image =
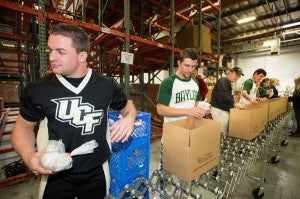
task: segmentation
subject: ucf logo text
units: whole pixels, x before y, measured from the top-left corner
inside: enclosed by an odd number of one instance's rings
[[[69,124],[77,128],[82,128],[82,135],[91,134],[95,133],[94,132],[94,128],[96,125],[100,125],[101,121],[103,117],[103,110],[94,110],[94,106],[88,103],[82,103],[82,97],[68,97],[70,98],[65,98],[53,99],[52,101],[57,104],[56,109],[56,119],[62,122],[69,122]]]

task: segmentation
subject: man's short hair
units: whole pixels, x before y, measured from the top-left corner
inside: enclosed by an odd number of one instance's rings
[[[256,70],[255,70],[253,74],[253,75],[257,74],[258,75],[263,74],[265,77],[267,75],[266,71],[264,69],[260,68]]]
[[[199,56],[198,55],[197,51],[195,49],[191,48],[187,48],[183,49],[180,53],[180,55],[179,59],[181,63],[185,58],[189,58],[193,60],[197,60]]]
[[[232,67],[234,68],[230,69],[231,72],[235,72],[236,74],[240,76],[244,76],[243,71],[240,67]]]
[[[75,48],[77,53],[84,52],[90,53],[90,44],[89,37],[85,31],[80,27],[75,25],[63,23],[58,23],[51,26],[50,27],[49,32],[48,30],[49,35],[63,35],[63,36],[71,38],[72,42],[72,46]]]

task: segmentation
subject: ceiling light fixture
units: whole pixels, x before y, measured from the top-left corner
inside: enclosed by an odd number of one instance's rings
[[[300,25],[300,22],[297,22],[288,24],[282,26],[283,28],[287,28],[295,26]]]
[[[240,24],[252,21],[256,19],[256,16],[250,16],[252,17],[248,17],[243,19],[238,20],[237,23]]]

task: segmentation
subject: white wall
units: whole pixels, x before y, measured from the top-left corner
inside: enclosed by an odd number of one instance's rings
[[[261,68],[265,69],[267,73],[267,77],[272,78],[278,78],[280,81],[280,86],[278,89],[281,93],[285,91],[286,87],[293,89],[294,85],[294,79],[300,76],[300,46],[294,46],[290,47],[280,48],[280,55],[270,55],[270,51],[266,52],[247,53],[241,54],[236,57],[236,65],[242,68],[244,72],[245,76],[242,76],[237,82],[235,86],[237,90],[242,87],[242,83],[247,79],[252,77],[253,73],[256,69]]]

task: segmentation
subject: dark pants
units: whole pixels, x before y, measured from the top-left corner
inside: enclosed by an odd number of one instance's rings
[[[70,171],[65,171],[54,175],[50,175],[48,178],[45,190],[43,195],[43,199],[73,199],[76,197],[79,199],[103,199],[106,195],[106,182],[104,173],[103,168],[100,166],[90,171],[85,173],[75,174],[68,172]]]

